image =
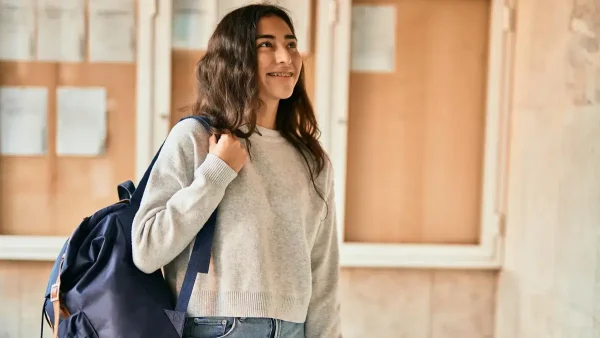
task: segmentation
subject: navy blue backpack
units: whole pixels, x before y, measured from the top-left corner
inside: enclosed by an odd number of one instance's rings
[[[43,316],[54,331],[54,337],[67,338],[146,338],[150,337],[181,338],[186,312],[197,273],[208,273],[217,210],[215,210],[196,238],[179,297],[175,299],[160,270],[147,274],[139,270],[133,263],[131,243],[132,222],[140,204],[150,173],[159,153],[160,148],[136,189],[131,180],[118,185],[119,202],[104,208],[85,218],[65,243],[52,269],[45,295]],[[208,121],[196,115],[181,119],[193,118],[208,128]],[[42,337],[44,323],[42,319]]]

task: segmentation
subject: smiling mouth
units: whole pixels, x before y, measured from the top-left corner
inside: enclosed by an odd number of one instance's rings
[[[268,76],[283,77],[292,77],[293,75],[293,73],[289,72],[273,72],[271,73],[267,73]]]

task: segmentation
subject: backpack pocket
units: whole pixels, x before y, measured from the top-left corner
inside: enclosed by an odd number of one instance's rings
[[[59,338],[99,338],[95,330],[90,322],[84,312],[80,311],[76,313],[63,320],[59,326],[59,330],[58,335]]]

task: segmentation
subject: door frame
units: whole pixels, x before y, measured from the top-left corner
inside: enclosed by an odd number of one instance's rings
[[[331,9],[330,30],[325,21],[319,20],[319,38],[332,42],[319,45],[317,58],[318,72],[328,72],[329,79],[321,85],[324,94],[317,97],[319,112],[326,115],[321,117],[326,148],[331,157],[335,171],[336,210],[340,237],[342,266],[357,267],[438,268],[458,268],[497,269],[501,267],[507,179],[508,124],[510,104],[510,81],[512,54],[512,47],[514,43],[514,10],[507,5],[504,0],[491,0],[490,27],[489,35],[487,85],[486,91],[484,156],[479,243],[471,245],[441,244],[401,244],[344,242],[344,227],[347,156],[347,132],[351,37],[351,14],[352,0],[321,0],[320,5]]]

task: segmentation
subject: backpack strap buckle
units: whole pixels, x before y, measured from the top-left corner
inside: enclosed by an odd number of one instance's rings
[[[60,291],[60,282],[56,282],[58,283],[53,284],[51,288],[50,296],[50,300],[51,302],[55,302],[59,301]]]
[[[60,261],[59,270],[56,282],[52,285],[50,295],[50,299],[52,303],[53,307],[54,314],[53,333],[53,338],[58,338],[58,329],[60,321],[60,317],[63,307],[60,301],[60,292],[61,276],[60,276],[65,257],[65,255],[63,254]]]

